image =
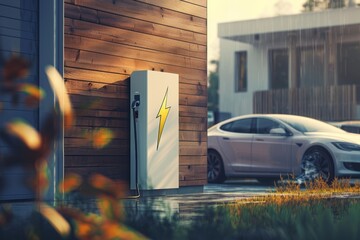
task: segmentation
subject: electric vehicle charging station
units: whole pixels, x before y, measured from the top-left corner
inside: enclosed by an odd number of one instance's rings
[[[179,78],[177,74],[145,70],[143,71],[136,71],[131,74],[130,83],[131,124],[130,128],[130,189],[144,190],[175,189],[179,188]]]

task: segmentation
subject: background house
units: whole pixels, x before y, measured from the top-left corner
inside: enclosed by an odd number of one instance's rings
[[[220,49],[221,53],[219,70],[220,82],[220,111],[231,112],[234,116],[252,113],[289,113],[308,116],[329,121],[360,118],[359,104],[357,86],[360,82],[360,69],[358,65],[360,58],[360,9],[356,7],[348,7],[314,12],[260,19],[225,23],[219,24]]]
[[[181,187],[205,185],[207,181],[206,173],[207,137],[207,111],[206,14],[207,0],[169,1],[145,0],[134,1],[130,0],[5,0],[0,2],[0,53],[5,57],[14,52],[22,54],[32,62],[32,73],[29,80],[48,90],[47,81],[44,72],[44,67],[49,64],[56,66],[59,71],[64,73],[67,88],[71,96],[77,118],[74,128],[61,136],[52,159],[53,174],[52,197],[55,193],[56,183],[62,178],[64,173],[73,172],[79,173],[85,177],[94,172],[100,173],[113,179],[129,181],[130,167],[130,120],[129,77],[134,70],[153,70],[179,74],[180,141],[179,178]],[[0,97],[2,108],[0,124],[4,124],[6,118],[21,112],[18,116],[27,119],[36,126],[40,126],[41,117],[45,108],[42,104],[54,104],[51,100],[40,104],[39,109],[28,112],[11,106],[10,99]],[[93,136],[102,128],[108,128],[114,137],[109,145],[102,149],[94,149],[88,137]],[[0,194],[2,198],[30,198],[19,179],[15,185]],[[17,179],[30,173],[7,173],[7,178]],[[0,141],[0,148],[4,154],[4,144]]]

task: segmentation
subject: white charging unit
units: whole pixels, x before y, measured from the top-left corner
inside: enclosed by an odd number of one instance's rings
[[[162,72],[143,70],[145,71],[135,71],[131,74],[130,83],[130,106],[135,99],[140,102],[135,111],[130,110],[130,129],[130,188],[142,190],[175,189],[179,187],[179,78],[177,74]]]

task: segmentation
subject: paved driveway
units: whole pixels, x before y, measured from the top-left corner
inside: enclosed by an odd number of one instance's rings
[[[209,184],[205,186],[202,193],[184,194],[169,195],[165,196],[144,197],[137,200],[129,200],[125,201],[125,206],[131,208],[136,211],[139,212],[143,211],[151,206],[154,211],[162,212],[166,215],[173,213],[178,213],[181,219],[186,221],[191,219],[194,217],[206,207],[226,203],[233,202],[237,200],[258,195],[262,195],[274,191],[274,186],[261,184],[255,180],[231,180],[221,184]]]

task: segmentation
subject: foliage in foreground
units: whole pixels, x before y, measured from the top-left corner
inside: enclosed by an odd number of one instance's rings
[[[113,181],[99,174],[92,174],[86,180],[75,174],[68,174],[59,187],[59,192],[63,194],[76,190],[89,196],[96,198],[99,214],[90,214],[68,206],[60,206],[56,207],[46,204],[44,200],[51,184],[51,172],[48,162],[63,125],[66,131],[71,128],[75,119],[71,102],[66,90],[64,81],[55,68],[48,66],[46,72],[51,89],[56,97],[56,106],[49,105],[43,122],[39,129],[22,119],[13,119],[0,126],[0,138],[9,150],[7,153],[0,152],[0,188],[7,184],[8,178],[1,179],[9,167],[16,167],[32,173],[31,177],[23,179],[30,191],[32,191],[35,199],[31,215],[25,219],[14,218],[11,206],[0,205],[0,239],[29,239],[33,240],[48,239],[97,239],[102,240],[125,239],[148,239],[123,224],[124,213],[120,199],[122,198],[125,191],[120,182]],[[49,92],[45,92],[36,85],[26,82],[30,64],[25,58],[14,55],[5,61],[0,72],[0,94],[9,95],[11,100],[6,104],[15,105],[21,104],[29,108],[37,108],[39,104]],[[84,137],[91,142],[93,147],[97,149],[105,147],[112,139],[112,132],[108,129],[100,129],[91,135]],[[0,113],[2,108],[0,101]]]

